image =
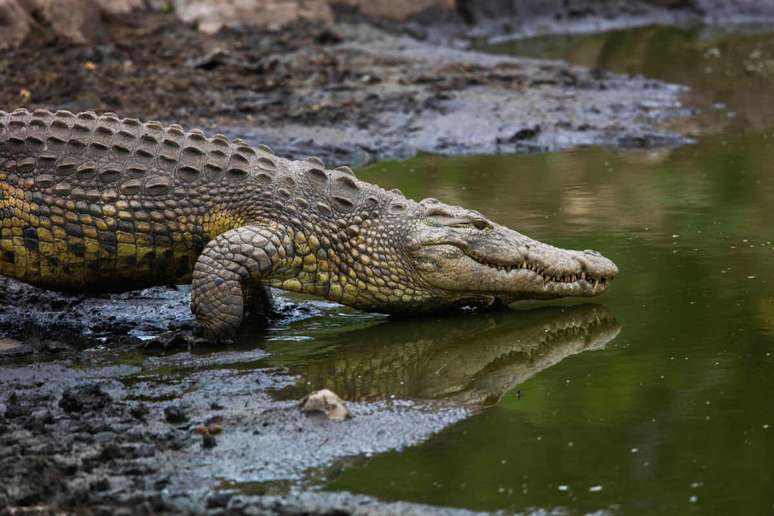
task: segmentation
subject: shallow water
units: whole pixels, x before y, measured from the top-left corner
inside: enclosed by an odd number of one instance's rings
[[[511,387],[500,400],[417,448],[376,457],[363,468],[347,470],[326,486],[385,497],[484,510],[566,507],[582,511],[618,507],[631,511],[677,512],[707,506],[722,512],[760,512],[774,508],[772,461],[774,457],[774,236],[770,213],[774,198],[774,178],[769,171],[774,151],[768,132],[741,136],[705,138],[696,145],[664,151],[624,152],[594,149],[551,155],[447,159],[425,158],[376,166],[360,175],[419,197],[430,195],[469,206],[532,236],[561,246],[597,249],[616,260],[622,273],[599,301],[621,324],[620,334],[603,349],[569,356],[560,362]],[[516,330],[523,315],[515,311],[495,316],[475,315],[445,320],[443,331],[435,321],[411,321],[417,340],[442,340],[465,325],[481,325],[465,339],[466,351],[446,363],[451,378],[475,362],[491,342],[520,341]],[[378,329],[328,348],[328,360],[346,369],[347,349],[382,337]],[[414,340],[393,343],[413,353]]]
[[[692,85],[694,97],[722,104],[694,124],[709,124],[712,135],[699,137],[696,144],[675,149],[623,151],[592,148],[552,154],[455,158],[421,157],[409,161],[380,163],[357,173],[360,177],[418,198],[431,196],[472,208],[531,236],[562,247],[596,249],[617,261],[622,273],[596,306],[522,313],[523,305],[505,312],[397,322],[323,306],[318,315],[273,331],[269,345],[272,363],[288,365],[305,376],[304,389],[328,385],[351,399],[413,397],[468,404],[479,412],[414,448],[383,454],[329,476],[324,488],[374,495],[387,500],[403,500],[480,510],[568,509],[573,512],[607,509],[629,513],[767,513],[774,510],[774,244],[772,209],[774,205],[774,119],[766,81],[774,55],[772,35],[756,32],[738,34],[676,29],[641,29],[608,34],[512,44],[499,50],[562,58],[582,64],[645,74]]]

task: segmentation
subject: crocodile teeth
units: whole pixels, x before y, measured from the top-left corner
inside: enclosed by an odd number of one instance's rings
[[[576,274],[562,275],[550,274],[546,269],[542,269],[538,264],[530,263],[525,260],[514,264],[499,264],[482,261],[480,263],[496,270],[506,273],[510,273],[516,270],[528,270],[540,276],[543,281],[546,285],[550,283],[561,283],[568,284],[575,283],[581,279],[590,283],[593,279],[584,272]],[[594,280],[593,288],[597,289],[600,283],[605,284],[607,279],[602,277]]]

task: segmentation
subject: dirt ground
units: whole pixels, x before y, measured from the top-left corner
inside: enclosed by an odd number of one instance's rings
[[[258,368],[242,371],[231,363],[260,360],[267,354],[259,350],[204,357],[185,353],[146,355],[142,367],[114,365],[115,355],[132,356],[132,348],[112,349],[112,361],[98,350],[60,353],[56,361],[4,366],[1,374],[0,463],[4,472],[0,491],[0,514],[48,514],[61,511],[80,514],[179,514],[207,512],[221,514],[265,514],[274,505],[284,513],[303,513],[315,506],[325,513],[365,504],[383,511],[375,500],[360,497],[308,500],[294,509],[286,507],[291,501],[254,496],[240,497],[239,491],[221,486],[218,478],[238,479],[248,470],[253,481],[259,480],[266,495],[272,495],[272,482],[279,482],[277,491],[287,495],[282,483],[299,482],[308,469],[329,467],[337,459],[402,448],[419,442],[469,414],[463,408],[432,408],[410,403],[350,403],[353,419],[344,424],[302,414],[295,401],[277,401],[266,392],[294,384],[296,378],[273,368]],[[224,429],[207,441],[202,437],[201,427]],[[175,373],[162,372],[174,367]]]
[[[683,89],[661,82],[574,67],[563,63],[484,55],[418,41],[405,34],[392,34],[364,23],[344,23],[328,28],[313,24],[297,25],[275,32],[229,29],[212,36],[202,34],[164,13],[137,13],[107,25],[102,44],[76,45],[56,40],[33,40],[0,56],[3,87],[0,91],[0,108],[8,110],[20,106],[78,110],[113,111],[123,115],[201,127],[269,145],[282,154],[293,156],[319,155],[332,163],[361,164],[372,160],[410,156],[418,152],[449,154],[471,154],[555,150],[579,145],[656,146],[683,143],[685,139],[665,128],[664,121],[688,114],[678,99]]]

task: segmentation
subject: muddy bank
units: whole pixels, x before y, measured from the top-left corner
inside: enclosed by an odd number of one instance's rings
[[[6,350],[0,349],[0,357],[15,357],[43,353],[55,354],[61,351],[72,351],[97,346],[115,347],[139,342],[146,337],[160,334],[171,329],[186,328],[192,320],[190,309],[190,287],[171,288],[161,287],[127,293],[92,297],[68,295],[39,289],[0,276],[0,335],[7,338]]]
[[[611,313],[602,306],[588,305],[565,309],[551,308],[518,313],[471,316],[465,328],[433,338],[405,323],[377,330],[390,336],[377,342],[355,332],[344,336],[352,345],[310,368],[271,366],[271,356],[246,340],[232,349],[165,352],[128,345],[109,354],[98,350],[66,351],[44,362],[20,359],[0,367],[0,466],[6,474],[0,486],[0,507],[35,512],[66,510],[89,514],[112,513],[120,507],[128,514],[208,512],[229,514],[329,512],[388,514],[395,510],[423,513],[432,509],[410,504],[385,504],[371,498],[311,490],[307,479],[334,476],[342,467],[379,453],[412,445],[470,415],[528,378],[575,354],[604,348],[621,330]],[[353,418],[342,423],[300,413],[296,393],[316,388],[335,379],[349,401]],[[480,352],[460,354],[471,335],[482,340]],[[213,440],[205,441],[198,430],[203,425],[218,425]],[[369,397],[347,388],[348,384],[368,390]],[[438,513],[465,514],[457,511],[434,509]],[[394,377],[400,369],[411,373]],[[399,382],[404,390],[391,388]]]
[[[590,70],[557,62],[490,56],[421,42],[408,36],[392,35],[366,24],[297,25],[275,32],[231,29],[209,36],[180,23],[172,14],[140,13],[133,17],[108,23],[102,45],[78,45],[50,39],[31,39],[21,47],[3,54],[4,87],[0,93],[0,106],[7,110],[20,105],[74,110],[110,110],[129,116],[178,122],[243,137],[251,143],[267,143],[280,153],[296,157],[319,154],[332,163],[358,164],[377,159],[400,158],[423,152],[446,154],[504,153],[560,149],[587,144],[650,146],[681,143],[686,140],[662,126],[666,120],[688,114],[678,99],[683,89],[662,82]]]
[[[0,507],[43,513],[60,509],[87,514],[111,513],[121,506],[126,513],[138,514],[202,512],[208,509],[224,508],[239,492],[220,483],[296,481],[309,469],[327,467],[340,458],[373,454],[414,444],[468,414],[466,410],[449,408],[432,409],[409,402],[354,403],[349,407],[355,417],[349,422],[339,423],[301,414],[296,401],[274,401],[266,392],[293,384],[294,378],[280,371],[264,368],[245,371],[220,359],[191,367],[197,362],[179,354],[140,361],[141,366],[87,365],[92,359],[102,363],[105,358],[81,353],[61,362],[0,368],[0,431],[0,462],[5,473],[0,492]],[[224,430],[211,442],[204,442],[196,427],[214,423]],[[265,353],[257,350],[231,356],[241,364],[263,358]],[[168,369],[183,362],[191,369],[177,368],[173,372]]]
[[[227,119],[220,124],[230,133],[254,142],[268,142],[286,154],[319,153],[329,161],[359,164],[379,159],[406,158],[421,152],[437,154],[490,154],[554,150],[594,144],[634,147],[672,145],[688,141],[661,127],[664,121],[690,113],[678,101],[683,88],[642,78],[631,78],[552,62],[487,55],[421,43],[406,36],[394,37],[366,25],[338,27],[342,42],[330,48],[330,54],[299,56],[301,60],[292,65],[306,71],[323,57],[333,75],[318,76],[319,83],[297,82],[290,97],[249,93],[241,97],[239,109],[254,115],[257,122],[250,127],[229,128]],[[345,79],[340,82],[333,78],[338,74]]]

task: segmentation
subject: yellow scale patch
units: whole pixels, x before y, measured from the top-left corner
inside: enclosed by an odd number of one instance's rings
[[[212,240],[219,235],[229,230],[243,226],[245,222],[243,218],[226,212],[222,210],[215,210],[205,216],[202,224],[205,234],[208,234]]]
[[[135,231],[129,232],[117,230],[117,224],[121,219],[132,220],[133,214],[104,204],[102,217],[78,213],[74,203],[67,202],[62,215],[51,212],[49,217],[37,216],[39,206],[29,200],[28,192],[3,182],[6,174],[0,170],[0,274],[42,286],[68,287],[92,283],[99,284],[99,280],[149,282],[161,271],[168,282],[176,279],[176,264],[188,262],[191,267],[195,258],[192,254],[193,245],[192,224],[190,220],[186,223],[175,221],[161,223],[134,221]],[[204,232],[212,237],[242,224],[242,220],[224,213],[215,213],[205,217],[201,222]],[[159,258],[169,247],[160,247],[151,236],[155,233],[170,234],[172,254],[163,271],[153,270],[161,266]],[[99,236],[115,235],[115,247],[104,245]],[[66,230],[67,224],[80,231],[81,236],[69,234]]]
[[[40,260],[39,253],[31,250],[25,245],[24,236],[24,228],[29,226],[38,225],[39,221],[34,214],[39,207],[33,203],[28,201],[23,191],[1,181],[5,179],[5,174],[0,172],[0,274],[21,279],[40,276]],[[50,242],[54,241],[50,231],[44,230]]]

